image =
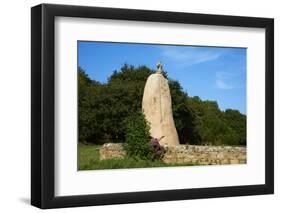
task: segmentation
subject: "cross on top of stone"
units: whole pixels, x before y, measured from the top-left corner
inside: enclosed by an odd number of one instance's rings
[[[160,61],[159,62],[158,61],[156,65],[157,67],[157,73],[162,73],[163,69],[163,66]]]

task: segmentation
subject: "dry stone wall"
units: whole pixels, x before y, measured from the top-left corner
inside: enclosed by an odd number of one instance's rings
[[[113,159],[122,159],[124,158],[126,154],[123,148],[122,144],[112,143],[107,143],[103,145],[99,152],[100,154],[100,160]]]
[[[178,146],[173,146],[165,147],[165,153],[163,161],[167,163],[193,163],[201,165],[207,165],[228,164],[241,164],[246,163],[246,147],[220,146],[208,146],[186,145],[180,145]]]
[[[164,163],[178,164],[182,163],[187,164],[209,165],[232,164],[246,164],[246,147],[221,146],[208,146],[186,145],[177,145],[175,146],[164,146],[165,152],[163,159]],[[123,149],[122,144],[118,144],[108,143],[109,144],[104,144],[100,150],[100,160],[111,159],[123,159],[126,154]]]

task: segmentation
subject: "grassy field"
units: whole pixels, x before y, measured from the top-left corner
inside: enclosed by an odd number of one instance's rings
[[[138,168],[159,167],[180,166],[192,166],[192,164],[167,164],[161,161],[137,160],[131,158],[128,158],[120,160],[113,160],[115,159],[108,160],[104,160],[100,161],[99,158],[99,150],[101,146],[102,145],[87,145],[80,143],[79,142],[78,153],[79,153],[78,160],[79,170],[85,170],[106,169],[111,169],[132,168]]]

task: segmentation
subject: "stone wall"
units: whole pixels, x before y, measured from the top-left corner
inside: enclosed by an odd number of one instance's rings
[[[126,154],[124,150],[123,149],[122,144],[112,143],[105,143],[101,148],[99,152],[100,154],[100,160],[111,159],[122,159],[124,158]]]
[[[208,146],[186,145],[181,145],[177,146],[173,146],[165,147],[165,151],[166,151],[164,156],[163,161],[167,163],[193,163],[201,165],[206,165],[229,164],[241,164],[246,163],[246,147],[219,146]]]
[[[246,147],[221,146],[208,146],[186,145],[178,145],[176,146],[164,146],[165,150],[165,154],[162,160],[166,163],[180,164],[182,163],[186,164],[190,163],[191,164],[208,165],[231,164],[246,164]],[[123,149],[122,144],[117,144],[107,143],[109,144],[104,144],[100,150],[100,160],[111,159],[121,159],[125,157],[125,152]]]

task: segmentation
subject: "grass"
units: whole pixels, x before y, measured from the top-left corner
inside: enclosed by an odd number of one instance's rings
[[[88,170],[107,169],[111,169],[132,168],[139,168],[160,167],[182,166],[191,166],[195,164],[167,164],[161,161],[139,160],[128,158],[118,160],[116,159],[103,160],[99,160],[99,150],[101,147],[101,145],[87,145],[80,143],[79,142],[78,149],[78,164],[79,170]]]

